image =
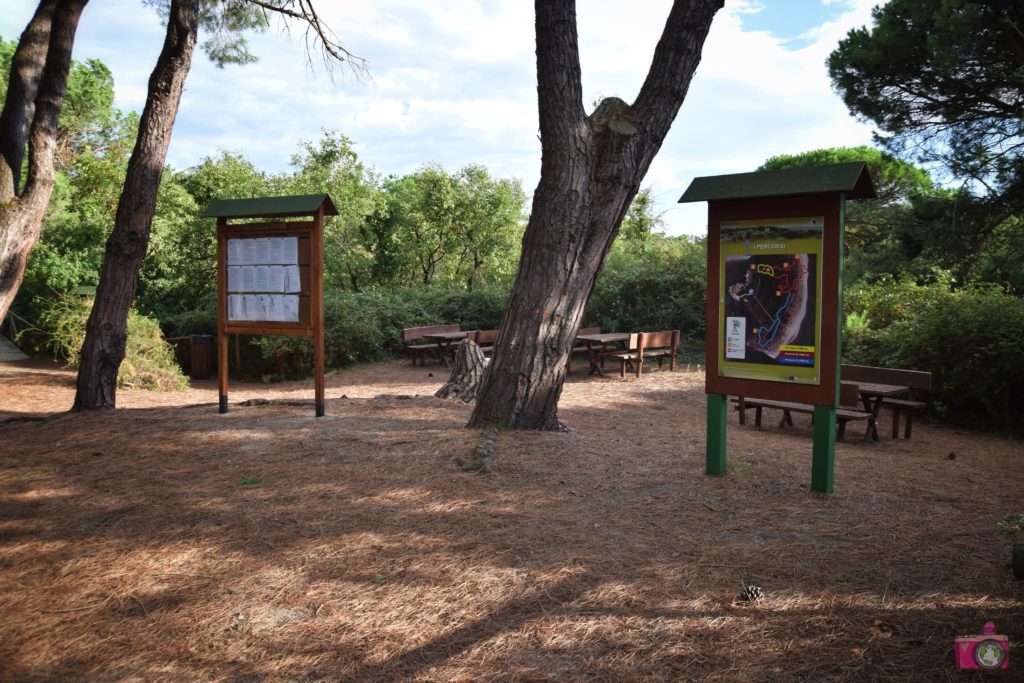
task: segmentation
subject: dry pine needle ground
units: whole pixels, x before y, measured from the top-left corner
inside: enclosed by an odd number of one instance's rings
[[[501,433],[492,475],[460,472],[454,460],[471,455],[479,434],[464,427],[470,408],[431,397],[447,376],[444,370],[397,361],[330,374],[326,418],[314,419],[310,384],[232,385],[230,414],[217,415],[215,385],[207,380],[186,393],[121,392],[117,412],[63,415],[73,396],[70,373],[41,364],[0,364],[0,418],[20,418],[0,425],[0,681],[626,680],[751,681],[973,680],[952,669],[951,640],[991,619],[1011,638],[1011,673],[1024,671],[1024,587],[1011,581],[1008,539],[993,534],[995,521],[1023,508],[1024,450],[1017,440],[917,424],[913,440],[863,444],[858,424],[838,447],[834,497],[809,492],[811,436],[807,422],[780,432],[769,413],[763,432],[729,419],[729,475],[704,477],[705,400],[699,371],[656,372],[636,378],[569,376],[559,411],[572,433]],[[751,605],[736,598],[751,583],[764,589],[764,598]]]

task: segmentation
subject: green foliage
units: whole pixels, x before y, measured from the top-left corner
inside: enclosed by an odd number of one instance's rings
[[[845,293],[846,310],[870,321],[866,329],[862,325],[844,340],[843,358],[846,362],[929,371],[933,374],[932,400],[935,408],[948,421],[965,425],[988,426],[1014,431],[1020,431],[1019,387],[1024,385],[1024,299],[1006,294],[996,287],[984,286],[951,289],[947,280],[928,284],[889,281],[855,286]]]
[[[705,332],[706,262],[705,243],[685,237],[656,236],[639,242],[620,238],[615,244],[597,281],[584,318],[584,326],[598,326],[605,330],[634,332],[679,329],[683,337],[702,344]]]
[[[873,10],[874,27],[851,30],[827,60],[833,84],[852,112],[876,123],[889,137],[883,139],[891,149],[942,162],[956,178],[989,179],[1007,189],[1019,180],[1023,125],[1019,108],[1024,94],[1024,70],[1021,66],[1024,53],[1024,4],[1017,2],[981,2],[974,0],[894,0]]]
[[[1024,535],[1024,513],[1017,513],[1019,514],[1009,516],[996,522],[996,530],[998,534],[1012,536]]]
[[[338,211],[338,216],[326,217],[324,229],[325,286],[329,288],[345,288],[358,290],[371,284],[370,277],[374,256],[363,244],[361,229],[369,215],[376,211],[381,200],[376,186],[377,178],[359,160],[350,140],[336,131],[324,131],[322,139],[315,143],[306,141],[300,143],[300,152],[292,156],[291,164],[294,172],[274,179],[275,194],[303,194],[328,193]]]
[[[517,261],[509,255],[517,254],[522,233],[525,193],[517,179],[493,179],[482,166],[468,166],[450,176],[442,167],[429,165],[412,175],[387,179],[383,185],[383,199],[377,211],[367,219],[363,232],[365,249],[375,257],[371,271],[375,284],[392,286],[431,285],[462,286],[468,289],[509,282]]]
[[[18,292],[14,307],[22,316],[35,320],[51,298],[80,286],[95,286],[98,282],[106,240],[113,224],[128,157],[134,140],[137,118],[132,117],[117,118],[115,127],[104,130],[102,139],[94,138],[95,147],[104,149],[102,155],[89,148],[69,159],[63,172],[59,173],[44,222],[41,236],[29,258],[23,283]]]
[[[622,223],[619,234],[620,238],[635,243],[643,243],[649,240],[664,225],[660,214],[655,214],[653,210],[654,205],[653,190],[649,187],[643,189],[635,196],[628,212]]]
[[[507,290],[481,289],[471,291],[415,288],[403,290],[386,291],[377,289],[358,292],[336,290],[325,294],[325,360],[328,367],[344,367],[359,362],[376,361],[404,355],[403,328],[434,324],[460,324],[463,329],[493,329],[499,327],[507,298]],[[308,376],[312,365],[312,347],[307,339],[269,336],[249,339],[249,344],[258,352],[256,358],[249,356],[250,374],[271,375],[277,378]]]
[[[248,45],[244,32],[249,31],[262,32],[266,30],[268,24],[264,10],[244,0],[206,0],[200,4],[199,17],[199,24],[206,37],[201,46],[208,57],[219,69],[228,64],[248,64],[256,62],[257,58],[248,51]],[[169,16],[170,0],[144,0],[144,4],[155,8],[164,20]]]
[[[155,390],[170,391],[183,390],[188,387],[188,382],[174,359],[173,349],[164,340],[157,321],[131,310],[128,317],[126,354],[118,375],[118,386],[124,388],[134,387]],[[40,323],[48,336],[48,347],[55,357],[77,367],[78,356],[85,334],[85,327],[93,303],[92,298],[73,295],[65,295],[54,300],[49,308],[43,312]]]

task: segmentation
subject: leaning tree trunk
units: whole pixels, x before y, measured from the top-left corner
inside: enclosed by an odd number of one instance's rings
[[[22,37],[33,46],[29,53],[22,56],[20,65],[12,64],[11,86],[16,92],[10,93],[4,107],[0,166],[10,172],[0,173],[0,183],[17,187],[25,137],[19,130],[29,122],[18,117],[32,117],[29,138],[29,172],[23,193],[19,196],[0,192],[5,197],[0,202],[0,321],[4,318],[22,282],[29,253],[37,242],[55,181],[54,158],[60,114],[70,69],[73,42],[81,14],[87,0],[63,0],[52,6],[49,14],[40,6]],[[40,67],[39,58],[45,62],[40,76],[32,72]],[[14,61],[19,62],[20,45]],[[34,97],[34,103],[27,102],[30,96]]]
[[[140,122],[136,144],[129,161],[124,185],[116,213],[114,229],[107,243],[104,263],[92,311],[88,320],[81,354],[74,409],[115,408],[117,373],[125,354],[127,335],[127,319],[139,272],[147,249],[160,181],[175,119],[197,37],[199,0],[172,0],[165,42],[149,82],[147,100]]]
[[[33,118],[36,97],[47,57],[54,9],[57,4],[56,0],[43,0],[21,35],[11,63],[6,96],[0,116],[0,205],[5,204],[17,195],[20,188],[20,177],[27,138]]]
[[[524,240],[521,261],[493,355],[490,371],[477,399],[469,426],[497,423],[516,428],[559,429],[557,407],[565,377],[566,364],[586,303],[622,220],[685,97],[713,17],[724,0],[678,0],[674,2],[645,83],[633,106],[617,98],[606,98],[589,117],[583,109],[574,2],[570,0],[535,0],[537,44],[538,95],[542,149],[542,170]]]

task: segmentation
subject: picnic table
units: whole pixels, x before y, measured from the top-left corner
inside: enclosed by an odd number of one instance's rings
[[[441,364],[446,367],[448,366],[447,358],[449,354],[454,354],[456,345],[470,335],[470,331],[448,331],[446,332],[432,332],[423,335],[423,338],[436,343],[439,351]]]
[[[871,413],[873,418],[872,427],[875,431],[874,438],[877,441],[877,422],[881,408],[885,399],[908,395],[911,388],[906,385],[902,385],[873,382],[858,382],[850,380],[842,380],[841,384],[857,386],[860,399],[864,406],[865,411]]]
[[[605,356],[618,350],[617,346],[613,348],[608,347],[629,341],[630,333],[597,333],[595,334],[581,334],[576,336],[576,342],[583,342],[586,346],[590,367],[589,374],[598,374],[603,375],[602,362]]]

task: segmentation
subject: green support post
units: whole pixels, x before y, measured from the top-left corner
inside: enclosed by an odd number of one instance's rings
[[[707,417],[706,473],[710,475],[720,475],[726,473],[726,430],[728,406],[728,396],[719,394],[708,394]]]
[[[811,487],[814,491],[827,494],[833,494],[836,428],[836,409],[828,406],[814,406],[814,430],[812,460],[812,474]]]
[[[814,436],[812,456],[812,468],[811,487],[813,491],[828,494],[833,494],[836,433],[836,406],[814,406]],[[839,215],[838,238],[840,251],[838,269],[838,309],[840,313],[835,334],[837,351],[842,348],[842,301],[845,230],[845,193],[839,193]],[[837,353],[836,366],[831,368],[822,368],[822,382],[833,382],[837,406],[840,393],[840,360]]]

